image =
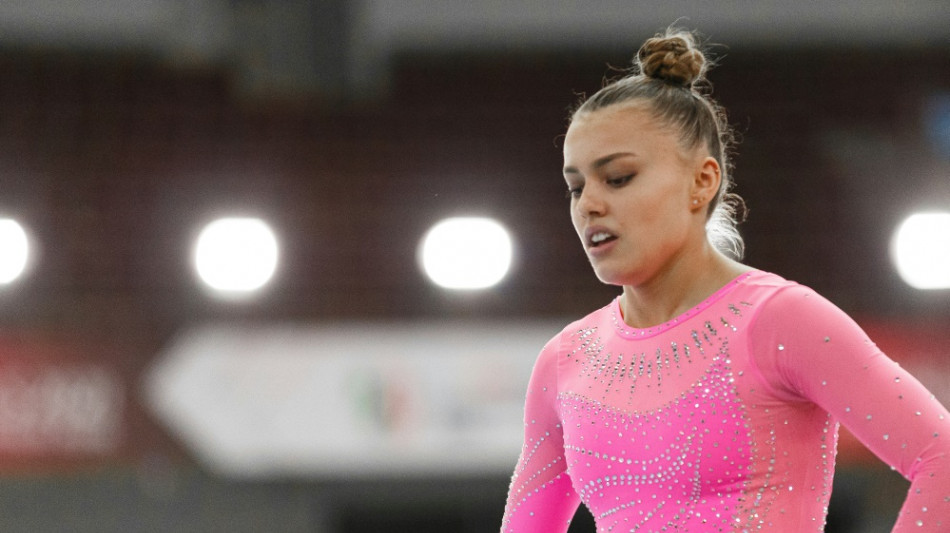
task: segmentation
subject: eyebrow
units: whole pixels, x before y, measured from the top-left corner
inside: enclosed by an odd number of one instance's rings
[[[624,157],[636,156],[636,154],[632,152],[617,152],[599,158],[593,162],[593,166],[595,169],[599,169],[612,161],[619,158]],[[580,174],[580,171],[574,167],[568,166],[563,169],[563,174]]]

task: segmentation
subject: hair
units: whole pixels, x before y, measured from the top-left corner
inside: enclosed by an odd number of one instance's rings
[[[730,191],[734,184],[731,174],[732,169],[729,157],[734,141],[734,135],[727,121],[725,111],[709,94],[710,86],[704,75],[711,64],[698,46],[694,35],[687,31],[670,28],[663,33],[646,40],[633,60],[633,64],[625,76],[607,82],[599,91],[577,105],[571,114],[571,119],[611,106],[626,104],[645,104],[654,117],[677,131],[681,145],[688,150],[704,145],[719,164],[721,171],[721,185],[707,208],[707,236],[711,243],[722,252],[736,259],[741,259],[744,252],[744,242],[736,227],[744,218],[746,210],[743,199]]]

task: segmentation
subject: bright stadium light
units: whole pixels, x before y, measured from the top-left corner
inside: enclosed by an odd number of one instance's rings
[[[898,226],[891,243],[891,255],[898,273],[907,284],[918,289],[950,289],[950,212],[913,213]]]
[[[17,221],[3,217],[0,221],[0,284],[7,285],[18,279],[25,270],[29,256],[29,246],[27,236],[23,228]]]
[[[443,288],[456,289],[479,289],[491,287],[499,282],[508,273],[512,256],[512,243],[508,232],[502,225],[492,219],[473,217],[457,217],[443,220],[429,230],[421,243],[419,255],[422,268],[432,281]]]
[[[275,235],[265,222],[256,218],[222,218],[209,223],[199,235],[195,248],[195,266],[200,277],[209,287],[224,294],[237,295],[248,294],[260,288],[270,280],[275,272],[278,258],[278,245]]]

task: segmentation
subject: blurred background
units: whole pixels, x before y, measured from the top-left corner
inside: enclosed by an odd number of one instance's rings
[[[740,136],[734,176],[751,212],[741,229],[747,243],[746,262],[813,287],[856,318],[880,346],[950,404],[950,265],[950,165],[950,6],[940,0],[804,2],[392,0],[77,0],[0,3],[0,396],[0,531],[90,531],[497,532],[511,472],[521,445],[521,404],[530,368],[541,345],[567,322],[607,303],[618,292],[595,279],[570,227],[558,142],[571,104],[627,64],[641,41],[674,22],[702,32],[719,64],[709,77]],[[908,484],[844,434],[827,531],[889,531]],[[491,279],[453,278],[460,267],[473,266]],[[571,531],[594,531],[581,510]]]

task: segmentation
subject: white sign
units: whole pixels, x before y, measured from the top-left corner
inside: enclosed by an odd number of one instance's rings
[[[348,323],[303,327],[272,327],[208,326],[187,332],[168,350],[146,376],[146,398],[151,408],[211,469],[227,475],[242,477],[490,473],[512,472],[522,442],[524,394],[534,361],[543,344],[563,326],[557,323],[431,323]]]

